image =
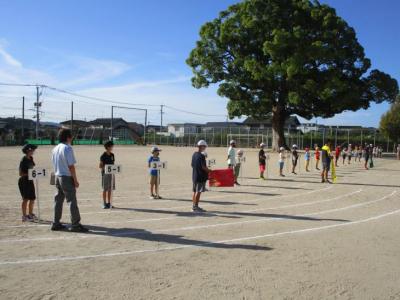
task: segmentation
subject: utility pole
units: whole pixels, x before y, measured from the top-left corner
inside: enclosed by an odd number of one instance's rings
[[[25,98],[23,95],[22,100],[22,114],[21,131],[21,144],[24,144],[24,131],[25,115]]]
[[[160,143],[161,145],[162,135],[163,119],[163,113],[164,115],[163,108],[164,110],[164,105],[160,105],[160,116],[161,114],[160,118],[161,118],[159,133],[160,131]]]
[[[71,125],[71,132],[73,136],[73,129],[74,113],[74,103],[75,102],[71,101],[71,118],[70,125],[71,123],[70,127]]]
[[[39,117],[41,104],[39,101],[40,94],[39,93],[39,86],[36,86],[36,101],[35,105],[36,109],[36,139],[39,139],[39,129],[40,115]]]

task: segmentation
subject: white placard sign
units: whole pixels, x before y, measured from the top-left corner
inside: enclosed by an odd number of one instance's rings
[[[268,154],[265,156],[267,161],[268,160],[270,159],[270,155]]]
[[[156,170],[167,169],[168,166],[168,162],[166,161],[162,162],[158,161],[153,161],[152,163],[151,161],[150,167],[151,169]]]
[[[211,167],[216,165],[216,160],[214,159],[210,159],[207,161],[208,167]]]
[[[116,165],[106,164],[105,167],[105,174],[114,174],[121,173],[122,171],[122,166],[120,165]]]
[[[241,163],[245,163],[246,161],[246,157],[238,157],[238,162]]]
[[[28,174],[29,180],[35,180],[46,177],[48,172],[47,171],[46,169],[42,168],[33,168],[28,170]]]

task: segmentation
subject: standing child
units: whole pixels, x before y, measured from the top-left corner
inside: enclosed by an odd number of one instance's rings
[[[306,172],[310,172],[309,167],[311,157],[310,150],[307,146],[305,149],[305,166]]]
[[[234,173],[235,173],[236,159],[236,149],[235,151],[236,146],[236,142],[233,140],[230,141],[230,146],[228,150],[228,154],[227,158],[228,168],[233,169]],[[239,185],[238,184],[236,180],[237,177],[236,174],[234,174],[235,176],[235,184]]]
[[[296,170],[299,155],[297,149],[297,145],[293,145],[292,148],[292,173],[296,175],[298,174],[295,172],[295,168]]]
[[[158,147],[154,146],[156,147],[152,147],[151,152],[152,155],[148,158],[148,165],[150,176],[150,199],[162,199],[162,198],[159,194],[159,186],[160,180],[159,175],[159,170],[152,168],[151,165],[154,162],[159,162],[160,160],[159,155],[161,151]]]
[[[105,152],[101,155],[100,159],[99,168],[101,169],[102,185],[103,191],[102,195],[103,199],[103,208],[106,209],[112,208],[111,205],[111,196],[112,192],[115,188],[115,178],[114,174],[105,174],[105,165],[114,165],[115,161],[115,157],[113,151],[113,147],[114,145],[112,141],[109,141],[104,144]]]
[[[347,153],[348,163],[349,164],[351,164],[352,152],[352,146],[353,145],[349,144]]]
[[[206,182],[208,179],[208,174],[211,170],[207,166],[206,160],[204,155],[202,154],[205,150],[207,148],[207,144],[205,140],[200,140],[197,144],[198,150],[193,154],[191,163],[192,169],[193,192],[192,203],[193,201],[192,211],[200,213],[206,211],[200,207],[199,208],[199,204],[200,198],[202,193],[206,191]]]
[[[235,184],[237,185],[241,185],[238,182],[238,178],[240,174],[241,164],[241,158],[242,158],[244,153],[243,152],[242,150],[238,150],[237,153],[236,159],[236,163],[234,171],[235,179]]]
[[[340,155],[341,151],[340,146],[337,146],[335,149],[335,166],[338,167],[338,162]]]
[[[285,157],[284,153],[285,149],[284,147],[280,147],[279,152],[279,174],[281,177],[285,177],[285,175],[283,173],[284,162],[286,157]]]
[[[324,183],[324,182],[331,183],[328,179],[328,175],[330,170],[331,160],[332,159],[331,154],[330,145],[331,147],[331,142],[328,140],[322,148],[322,160],[323,170],[321,174],[321,182]]]
[[[264,180],[265,180],[264,174],[266,167],[266,157],[264,149],[266,145],[263,143],[260,144],[259,158],[259,162],[260,178]]]
[[[33,222],[36,217],[33,213],[34,202],[36,198],[35,189],[34,185],[33,180],[29,180],[28,175],[29,169],[33,169],[35,165],[33,158],[34,151],[38,146],[27,144],[22,148],[22,152],[25,154],[20,162],[19,169],[19,173],[20,177],[18,181],[18,185],[22,199],[21,210],[22,208],[22,222],[28,221]],[[28,208],[28,215],[27,212],[27,206]]]
[[[316,170],[321,170],[319,169],[320,153],[319,148],[317,145],[315,148],[315,152],[316,166]]]
[[[342,151],[343,166],[345,163],[345,162],[347,155],[347,148],[344,148]]]

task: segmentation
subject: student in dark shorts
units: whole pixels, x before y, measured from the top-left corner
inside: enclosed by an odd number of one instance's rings
[[[207,143],[203,140],[201,140],[197,143],[198,151],[194,153],[192,157],[192,161],[191,165],[193,170],[192,174],[193,188],[193,195],[192,199],[193,203],[192,212],[203,212],[206,211],[199,207],[199,203],[200,199],[202,193],[206,191],[206,182],[208,179],[208,174],[210,170],[207,166],[205,157],[202,153],[204,152],[207,147]]]
[[[364,159],[365,161],[364,166],[366,170],[370,169],[368,167],[368,162],[370,158],[371,149],[370,148],[368,144],[365,144],[365,149],[364,147],[365,152]]]
[[[260,175],[260,179],[265,180],[264,173],[266,169],[266,157],[264,149],[266,145],[263,143],[261,143],[260,146],[260,150],[258,155],[259,161],[259,167]]]
[[[105,174],[105,165],[114,165],[115,161],[115,156],[113,152],[112,153],[114,144],[112,141],[109,141],[104,144],[105,152],[101,155],[100,160],[99,167],[101,170],[101,182],[103,191],[102,195],[103,201],[103,209],[107,209],[111,208],[111,194],[115,187],[115,178],[114,174]]]
[[[331,183],[328,179],[328,174],[330,170],[330,166],[332,158],[331,153],[331,148],[330,150],[331,144],[330,140],[329,142],[328,140],[322,148],[322,156],[321,154],[323,170],[321,174],[321,178],[322,178],[321,182],[324,183],[324,182]]]
[[[22,200],[21,208],[22,212],[22,222],[30,222],[35,221],[36,217],[33,212],[34,204],[36,198],[34,182],[28,178],[28,170],[34,168],[35,164],[33,158],[34,151],[37,149],[37,146],[28,144],[22,148],[22,152],[25,154],[22,158],[20,162],[19,169],[19,173],[20,177],[18,181],[18,185]],[[28,213],[26,212],[28,207]]]
[[[297,166],[299,155],[297,149],[298,149],[297,145],[293,145],[292,148],[292,174],[298,175],[297,174],[295,171],[295,170]]]

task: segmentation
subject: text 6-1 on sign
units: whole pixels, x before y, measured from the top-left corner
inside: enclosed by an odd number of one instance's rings
[[[29,180],[36,180],[40,178],[43,178],[47,176],[47,170],[43,168],[33,168],[28,170],[28,174]]]
[[[105,174],[114,174],[121,173],[122,171],[122,166],[120,165],[114,165],[108,164],[106,165],[105,166]]]

